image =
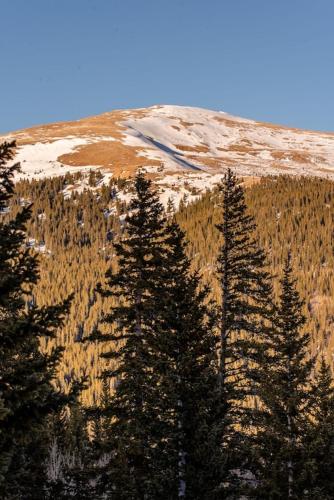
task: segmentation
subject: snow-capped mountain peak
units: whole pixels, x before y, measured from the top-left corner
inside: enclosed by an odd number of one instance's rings
[[[118,110],[70,122],[62,122],[40,126],[14,132],[0,138],[0,140],[16,139],[18,145],[17,160],[21,162],[22,172],[21,177],[35,178],[60,175],[79,170],[101,169],[105,175],[124,176],[132,175],[140,167],[144,167],[159,185],[180,190],[185,181],[193,190],[209,187],[216,182],[227,167],[235,169],[238,174],[245,176],[259,176],[283,173],[295,175],[308,175],[334,178],[334,134],[301,130],[236,117],[221,111],[215,111],[194,107],[167,105],[157,105],[152,107],[127,110]]]

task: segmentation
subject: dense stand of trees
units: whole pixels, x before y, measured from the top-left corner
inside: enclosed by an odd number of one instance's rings
[[[92,399],[89,408],[82,405],[83,382],[76,384],[73,370],[67,377],[67,385],[57,383],[57,371],[64,353],[56,333],[70,309],[71,297],[45,307],[38,305],[36,287],[39,277],[37,256],[27,237],[27,228],[33,212],[26,195],[19,197],[16,209],[10,202],[14,197],[13,175],[18,166],[7,166],[13,156],[14,144],[4,144],[0,150],[0,412],[0,489],[3,499],[74,498],[106,498],[123,500],[252,498],[257,499],[334,498],[334,391],[330,369],[324,358],[317,360],[311,353],[311,336],[305,329],[305,307],[294,275],[292,245],[285,245],[281,279],[271,276],[267,254],[259,240],[255,220],[248,210],[244,190],[233,173],[228,170],[214,196],[218,247],[213,268],[215,295],[204,285],[192,260],[185,234],[179,224],[187,209],[183,207],[180,214],[165,213],[149,180],[139,173],[132,188],[134,197],[123,217],[124,206],[118,205],[113,217],[99,218],[100,206],[92,192],[82,193],[90,209],[83,210],[75,194],[66,208],[58,196],[74,179],[55,180],[59,187],[48,194],[49,217],[58,210],[65,211],[62,230],[51,233],[39,225],[39,249],[58,246],[91,251],[108,247],[105,263],[91,291],[91,307],[100,300],[98,319],[88,328],[76,330],[76,338],[82,349],[93,346],[100,366],[101,397]],[[115,194],[114,184],[98,195],[107,209]],[[94,189],[100,178],[91,174],[87,182]],[[87,231],[96,221],[103,232]],[[37,220],[44,220],[46,205],[37,214]],[[76,231],[70,231],[69,221],[75,225]]]
[[[60,178],[18,182],[15,186],[15,192],[9,202],[11,211],[0,216],[7,221],[25,205],[33,200],[31,220],[27,221],[27,243],[40,254],[40,278],[33,291],[35,301],[42,305],[50,305],[54,302],[61,302],[74,291],[72,306],[64,321],[64,325],[57,332],[56,340],[43,340],[43,347],[49,352],[55,343],[65,348],[58,370],[58,382],[64,391],[73,378],[87,374],[90,379],[89,387],[82,395],[85,404],[95,404],[101,397],[102,385],[99,377],[104,367],[99,356],[103,345],[98,343],[79,343],[79,338],[87,335],[96,327],[100,317],[114,305],[113,297],[105,297],[95,292],[96,282],[103,281],[107,269],[115,264],[113,244],[124,228],[125,204],[117,194],[121,190],[126,193],[134,188],[127,179],[112,179],[109,186],[100,186],[98,178],[89,186],[88,177],[79,173]],[[331,354],[334,344],[333,326],[334,310],[334,234],[332,230],[334,218],[334,182],[323,179],[279,177],[262,179],[245,190],[245,199],[247,206],[257,225],[255,236],[268,257],[271,272],[280,277],[283,263],[289,246],[293,255],[297,289],[305,303],[303,309],[308,321],[303,328],[310,333],[311,340],[310,347],[312,354],[323,354],[327,362],[333,370],[333,358]],[[186,249],[193,270],[199,271],[202,282],[208,284],[211,298],[219,301],[221,296],[219,283],[215,269],[222,238],[216,226],[221,220],[221,210],[217,192],[211,192],[176,212],[176,220],[185,232],[189,243]],[[273,281],[274,297],[279,298],[278,280]]]
[[[9,201],[11,211],[0,216],[7,221],[25,205],[33,200],[31,220],[27,221],[27,243],[40,254],[40,278],[33,291],[34,298],[40,305],[50,305],[54,302],[61,302],[74,291],[72,306],[64,321],[64,326],[57,331],[55,343],[65,347],[62,359],[58,369],[58,383],[66,392],[69,381],[84,374],[90,377],[89,387],[82,395],[85,404],[95,404],[101,396],[102,386],[99,376],[104,367],[99,356],[103,344],[77,342],[80,338],[94,329],[102,315],[107,312],[114,303],[113,297],[104,297],[95,292],[96,282],[103,281],[107,269],[115,263],[113,244],[124,227],[125,204],[116,195],[120,189],[127,191],[133,189],[129,181],[125,179],[113,179],[109,186],[101,186],[98,179],[91,187],[86,176],[79,173],[60,178],[18,182],[12,197]],[[256,222],[255,235],[266,254],[273,274],[280,277],[287,247],[291,249],[294,259],[294,273],[297,279],[297,289],[305,304],[303,310],[308,322],[304,327],[311,335],[311,354],[324,354],[327,363],[333,368],[333,358],[331,354],[334,344],[333,326],[334,310],[334,234],[332,230],[334,215],[334,183],[324,179],[278,177],[262,179],[245,190],[245,201]],[[204,194],[202,198],[176,212],[177,222],[186,233],[189,244],[186,249],[192,268],[200,273],[201,281],[208,284],[210,296],[219,302],[220,288],[215,269],[222,238],[216,226],[221,221],[221,210],[217,192]],[[54,344],[53,340],[43,340],[44,348],[49,351]],[[278,280],[273,280],[274,296],[279,298]]]

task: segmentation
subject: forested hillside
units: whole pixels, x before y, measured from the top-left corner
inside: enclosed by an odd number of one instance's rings
[[[40,270],[41,278],[33,293],[38,304],[59,302],[74,291],[74,298],[70,314],[65,325],[58,334],[58,343],[67,346],[59,375],[60,384],[65,388],[75,375],[84,373],[89,374],[91,385],[83,394],[84,403],[94,403],[100,398],[100,382],[97,378],[103,368],[99,356],[100,347],[91,343],[82,343],[81,340],[89,335],[97,325],[103,311],[107,311],[111,299],[104,299],[95,292],[96,283],[104,280],[105,272],[113,261],[114,256],[113,243],[121,232],[125,209],[125,203],[117,199],[117,189],[126,187],[131,192],[131,181],[121,180],[111,181],[109,186],[99,186],[99,174],[92,173],[87,180],[87,189],[77,192],[71,188],[76,178],[68,176],[38,181],[21,181],[16,186],[16,191],[9,213],[1,214],[4,220],[18,211],[23,205],[33,202],[32,218],[28,225],[29,238],[26,245],[33,246],[40,255]],[[263,178],[246,189],[246,201],[258,225],[257,232],[260,243],[268,253],[274,273],[280,275],[284,258],[290,248],[300,294],[306,301],[307,328],[311,335],[313,352],[323,352],[329,363],[333,366],[332,354],[334,339],[332,332],[334,317],[334,283],[333,276],[334,262],[333,247],[334,183],[324,179],[283,177]],[[204,281],[211,285],[213,298],[218,298],[218,288],[212,277],[219,245],[219,234],[215,226],[219,219],[218,213],[219,197],[216,192],[208,192],[199,200],[189,205],[182,203],[176,219],[185,231],[190,243],[189,250],[195,267],[199,269]],[[45,347],[49,352],[53,341],[49,340]]]
[[[0,147],[0,254],[0,333],[1,339],[0,360],[0,496],[7,500],[18,498],[106,498],[121,500],[252,498],[332,498],[334,397],[333,380],[325,356],[331,360],[326,329],[330,327],[330,301],[326,310],[324,297],[332,292],[323,270],[331,269],[331,209],[332,185],[327,181],[279,178],[250,183],[247,192],[229,168],[218,188],[189,206],[184,198],[176,215],[171,201],[165,210],[151,180],[141,171],[131,180],[114,179],[106,187],[97,173],[82,176],[80,191],[75,186],[79,176],[14,185],[13,178],[18,165],[5,166],[13,157],[14,142]],[[311,251],[303,255],[302,245],[312,240]],[[323,356],[310,356],[316,351]]]
[[[298,279],[298,289],[306,304],[307,328],[311,335],[314,351],[323,352],[332,365],[333,357],[334,286],[333,274],[334,258],[333,250],[334,238],[333,228],[334,212],[334,183],[325,179],[294,178],[284,176],[280,177],[263,178],[245,191],[246,202],[257,223],[257,233],[260,244],[266,251],[269,257],[273,273],[280,276],[282,263],[288,251],[291,251],[296,275]],[[202,272],[205,279],[215,288],[215,283],[211,277],[219,247],[219,234],[214,225],[220,220],[219,195],[208,193],[199,201],[181,209],[177,217],[182,227],[186,229],[194,262]],[[216,298],[217,291],[213,293]]]

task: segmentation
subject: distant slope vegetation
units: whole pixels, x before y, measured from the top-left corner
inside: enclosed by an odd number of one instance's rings
[[[64,386],[77,374],[84,372],[90,375],[91,386],[84,395],[85,403],[93,403],[100,395],[100,382],[96,379],[102,369],[98,349],[95,345],[80,342],[97,324],[102,312],[107,310],[113,301],[105,302],[94,291],[97,282],[102,280],[109,265],[114,265],[112,242],[121,233],[126,203],[116,200],[115,193],[120,188],[131,191],[131,182],[123,179],[111,181],[109,186],[98,187],[98,174],[91,173],[89,180],[90,188],[80,193],[67,190],[76,181],[71,175],[50,179],[19,182],[11,210],[15,212],[23,204],[33,201],[33,217],[28,228],[30,240],[26,242],[41,253],[41,279],[34,292],[36,300],[41,304],[60,300],[73,291],[75,295],[72,310],[65,327],[59,334],[58,342],[66,346],[64,360],[59,377],[59,383]],[[280,275],[283,258],[289,249],[292,253],[298,288],[306,301],[305,312],[308,319],[307,327],[312,336],[312,352],[325,354],[332,367],[334,363],[333,355],[334,341],[333,329],[334,321],[334,254],[333,250],[334,182],[318,178],[294,178],[283,176],[264,179],[246,189],[247,203],[258,224],[257,232],[259,240],[268,253],[273,272]],[[187,233],[190,244],[189,248],[195,267],[200,269],[204,280],[212,286],[213,297],[217,297],[217,288],[214,278],[215,260],[219,244],[219,237],[214,225],[221,217],[217,192],[206,193],[200,200],[187,205],[182,202],[176,218]],[[45,349],[50,349],[51,345],[44,345]]]
[[[333,219],[334,215],[334,183],[328,180],[302,177],[297,179],[282,175],[281,177],[263,178],[246,190],[246,202],[257,223],[257,232],[260,243],[267,253],[273,274],[280,277],[283,260],[291,250],[295,274],[298,280],[298,289],[305,302],[305,314],[308,320],[307,327],[312,336],[313,352],[323,352],[333,367],[334,361],[333,357],[334,337],[334,245]],[[219,236],[215,226],[220,217],[219,199],[216,193],[207,193],[201,200],[181,209],[177,216],[179,222],[186,231],[190,242],[190,247],[195,266],[202,270],[204,279],[214,287],[214,296],[218,296],[214,276],[215,261],[219,245]]]

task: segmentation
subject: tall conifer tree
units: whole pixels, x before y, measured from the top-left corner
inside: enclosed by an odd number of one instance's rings
[[[149,498],[192,499],[209,498],[210,493],[215,487],[215,480],[220,480],[213,475],[212,460],[216,455],[216,443],[210,440],[211,435],[210,428],[214,420],[217,387],[216,380],[216,340],[213,329],[211,312],[207,302],[207,289],[200,290],[200,280],[198,274],[190,272],[191,263],[186,254],[185,235],[174,221],[167,226],[168,234],[167,245],[165,254],[166,262],[163,279],[155,297],[156,307],[159,312],[154,331],[150,338],[151,364],[154,377],[150,401],[153,419],[152,434],[156,440],[152,457],[154,468],[152,476],[154,483]]]
[[[224,470],[220,472],[225,480],[233,485],[233,476],[230,471],[238,468],[238,475],[234,475],[235,483],[242,472],[244,446],[241,426],[249,425],[249,414],[246,410],[247,398],[251,391],[249,369],[256,353],[263,329],[266,328],[272,316],[272,294],[271,277],[267,270],[266,256],[259,246],[254,232],[256,228],[254,219],[248,214],[244,196],[244,191],[233,172],[229,168],[220,186],[222,220],[217,226],[223,238],[218,258],[218,276],[221,292],[219,360],[220,416],[218,435],[225,452]]]
[[[154,375],[151,368],[150,340],[158,314],[156,297],[159,289],[163,286],[162,281],[165,274],[166,230],[166,220],[163,209],[155,192],[151,191],[151,182],[140,173],[135,178],[135,196],[131,202],[125,224],[125,236],[114,245],[118,260],[118,271],[108,271],[106,288],[99,287],[100,293],[106,297],[114,297],[118,303],[103,320],[109,327],[108,333],[95,335],[96,340],[112,342],[114,347],[102,356],[110,362],[110,369],[105,370],[104,377],[114,379],[116,390],[108,408],[105,408],[104,415],[114,417],[110,447],[111,459],[104,475],[105,487],[119,499],[146,499],[151,486],[152,415],[148,403],[150,399]]]
[[[38,262],[36,256],[25,247],[26,231],[26,224],[31,214],[30,206],[25,207],[6,223],[1,220],[1,213],[7,212],[14,189],[13,176],[19,168],[17,164],[8,166],[14,155],[15,143],[3,143],[0,147],[0,395],[3,407],[0,423],[0,453],[1,459],[0,492],[1,498],[36,498],[36,491],[42,497],[43,479],[46,473],[43,469],[46,452],[45,433],[43,429],[47,417],[64,402],[64,396],[53,387],[56,370],[61,357],[62,349],[56,346],[48,355],[40,351],[40,339],[50,339],[54,338],[56,328],[62,324],[63,315],[68,309],[69,303],[56,306],[38,308],[30,298],[32,288],[38,279]]]
[[[328,500],[334,498],[334,479],[333,475],[334,467],[334,387],[332,375],[329,367],[323,358],[322,358],[319,370],[312,385],[314,398],[312,410],[312,421],[311,432],[307,436],[309,471],[306,482],[306,487],[309,498]]]
[[[312,406],[311,373],[314,362],[307,357],[309,346],[309,335],[303,332],[305,318],[302,312],[303,304],[296,289],[296,282],[293,278],[290,255],[285,262],[284,273],[281,282],[281,292],[276,316],[272,330],[263,343],[262,358],[254,372],[259,405],[256,414],[257,432],[255,438],[255,446],[258,456],[259,471],[257,494],[257,498],[282,499],[297,499],[304,498],[307,485],[305,481],[307,473],[307,453],[304,437],[310,433],[310,413]]]
[[[135,180],[136,195],[129,208],[124,238],[115,245],[120,270],[108,273],[107,290],[100,290],[104,295],[118,298],[120,302],[104,320],[115,329],[111,334],[96,334],[95,338],[120,342],[113,351],[107,352],[104,357],[117,363],[116,368],[105,371],[104,376],[116,378],[115,393],[102,414],[115,417],[109,428],[111,463],[102,471],[101,480],[117,498],[150,499],[204,498],[214,483],[213,470],[209,467],[215,445],[210,439],[210,428],[214,406],[216,385],[216,340],[213,332],[211,314],[206,302],[207,290],[199,291],[199,275],[190,273],[190,262],[186,255],[186,245],[183,233],[175,222],[167,221],[163,208],[147,180],[140,173]],[[105,477],[109,468],[110,479]]]

